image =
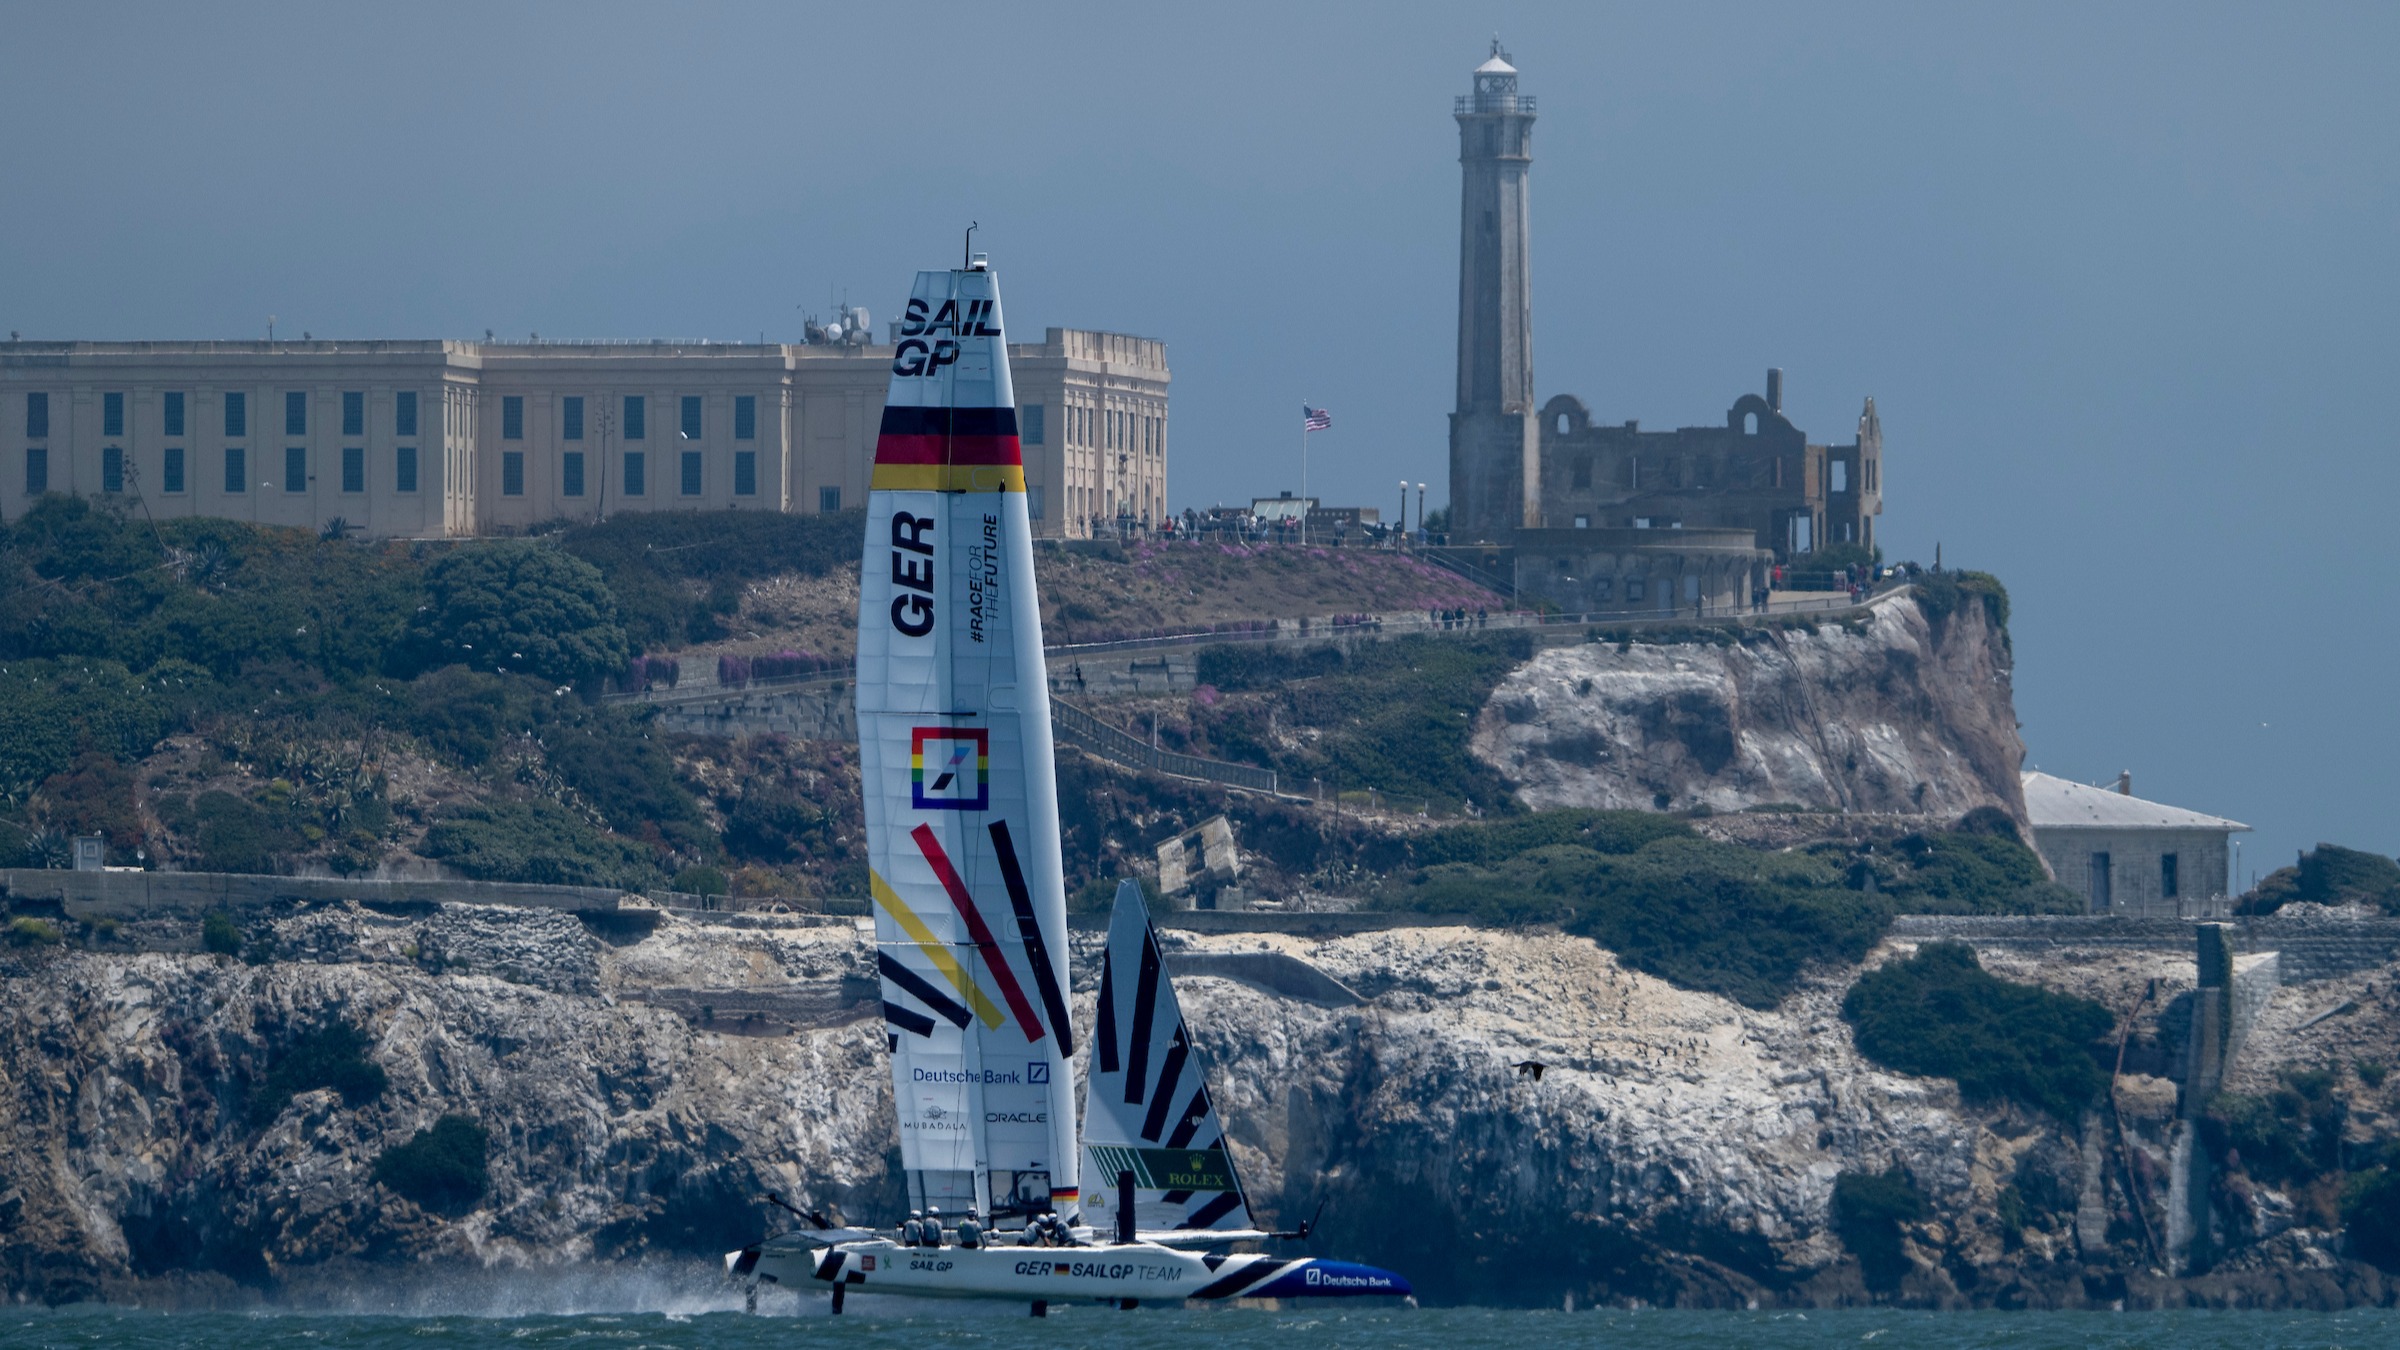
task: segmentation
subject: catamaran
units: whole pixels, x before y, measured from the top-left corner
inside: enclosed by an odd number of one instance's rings
[[[937,1235],[907,1243],[879,1229],[834,1226],[794,1207],[807,1225],[726,1256],[735,1278],[799,1289],[826,1286],[837,1314],[851,1292],[1017,1299],[1042,1316],[1051,1304],[1411,1293],[1404,1277],[1366,1265],[1228,1250],[1237,1243],[1306,1236],[1256,1228],[1138,886],[1120,885],[1103,964],[1081,1139],[1073,1106],[1065,899],[1051,728],[1026,494],[997,277],[973,252],[962,269],[919,272],[901,324],[871,479],[861,586],[856,699],[882,1006],[909,1205],[930,1214],[978,1214],[985,1233],[974,1247]],[[1105,1229],[1084,1222],[1082,1177],[1088,1165]]]

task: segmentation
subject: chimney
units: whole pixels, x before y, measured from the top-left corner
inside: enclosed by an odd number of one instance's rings
[[[2131,777],[2130,770],[2120,772],[2116,785],[2116,791],[2121,795],[2131,796]]]
[[[1765,398],[1770,408],[1780,414],[1783,410],[1783,371],[1779,368],[1770,368],[1767,373],[1766,391]]]

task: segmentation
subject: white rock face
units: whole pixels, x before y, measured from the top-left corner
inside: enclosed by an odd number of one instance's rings
[[[1738,810],[1780,802],[1816,810],[1954,816],[1992,804],[2023,818],[2017,773],[2024,750],[2015,726],[2006,641],[1977,605],[1960,609],[1935,631],[1913,601],[1902,595],[1875,606],[1859,632],[1840,627],[1755,633],[1738,645],[1586,645],[1547,649],[1501,683],[1477,721],[1473,753],[1508,777],[1522,802],[1533,808]]]

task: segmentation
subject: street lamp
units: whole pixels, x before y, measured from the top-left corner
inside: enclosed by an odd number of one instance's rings
[[[1399,481],[1400,497],[1400,505],[1399,514],[1396,524],[1396,529],[1401,536],[1405,538],[1408,512],[1407,507],[1409,480],[1404,479]]]
[[[1420,533],[1424,530],[1424,498],[1427,485],[1420,481],[1416,486],[1418,498],[1417,507],[1417,526]]]

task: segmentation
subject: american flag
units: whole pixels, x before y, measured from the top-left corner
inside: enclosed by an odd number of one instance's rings
[[[1304,431],[1312,432],[1326,430],[1331,426],[1330,413],[1324,409],[1310,407],[1304,404]]]

